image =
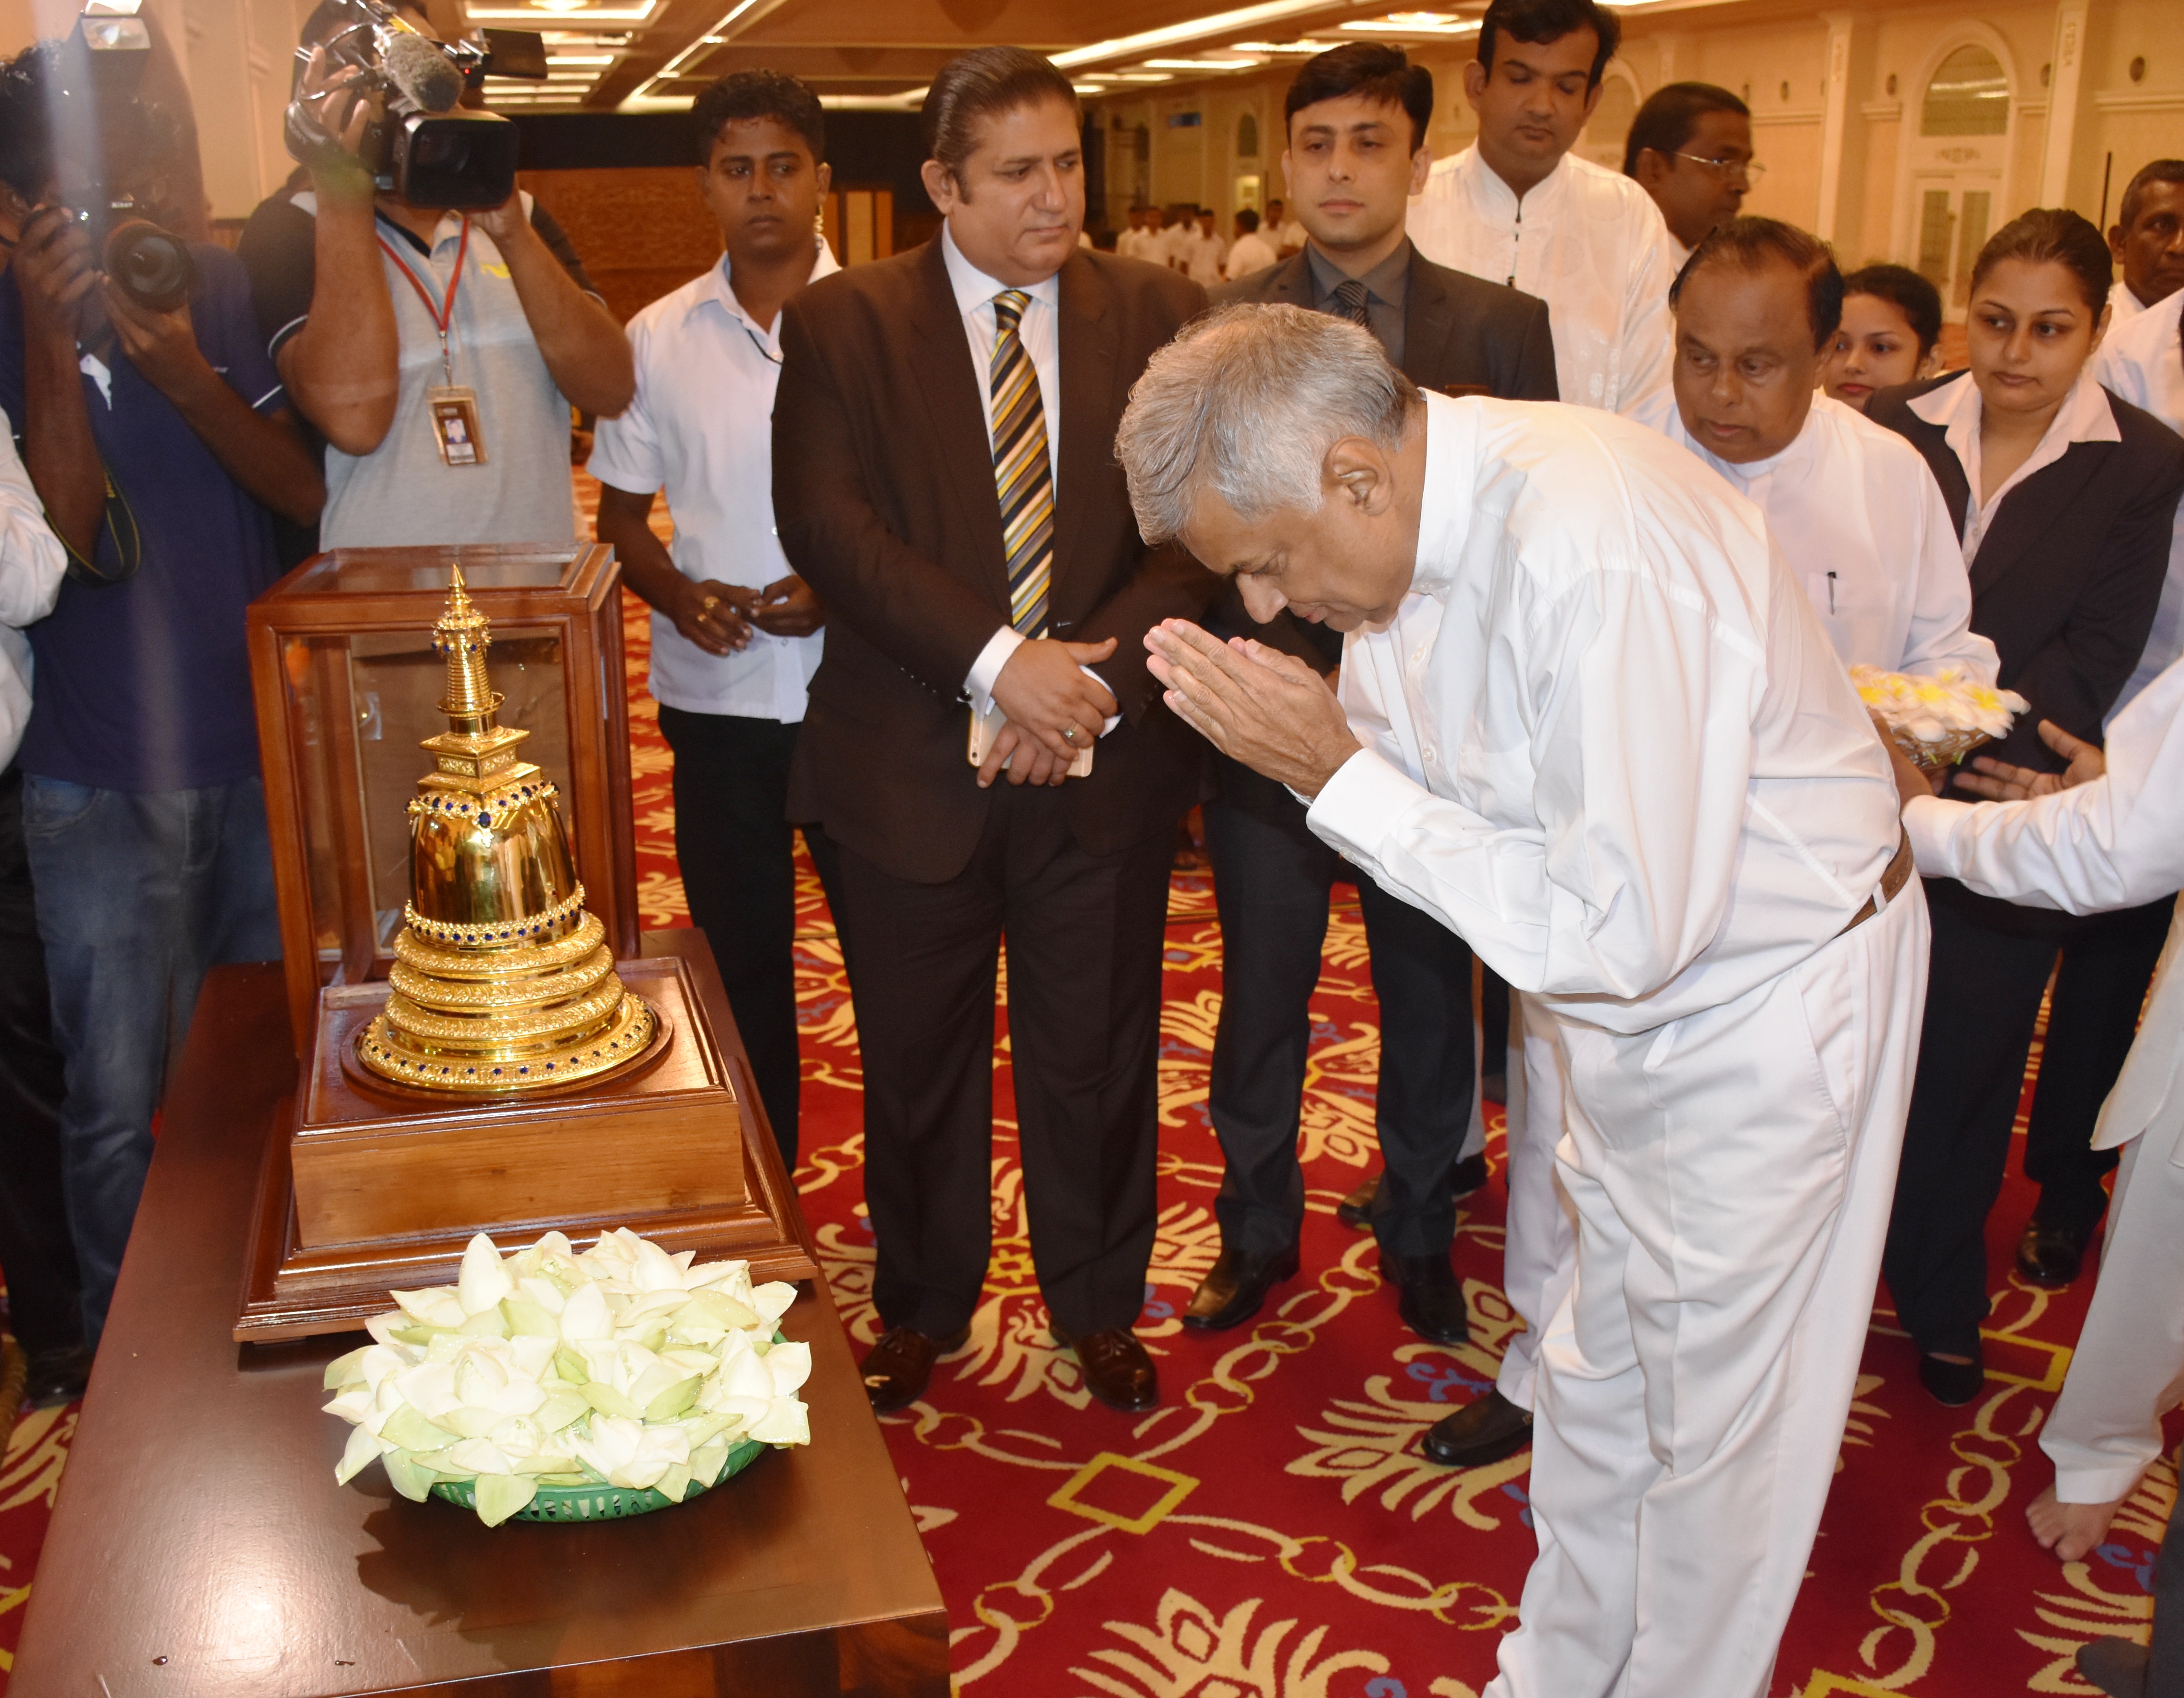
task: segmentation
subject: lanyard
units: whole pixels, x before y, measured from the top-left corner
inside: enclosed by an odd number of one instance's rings
[[[466,215],[461,220],[461,232],[454,273],[447,288],[444,303],[437,303],[414,271],[382,236],[376,233],[376,240],[389,259],[393,260],[425,306],[438,333],[444,373],[448,388],[454,387],[448,340],[453,313],[464,268],[471,226]]]

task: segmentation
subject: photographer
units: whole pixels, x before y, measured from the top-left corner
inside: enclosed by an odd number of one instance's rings
[[[323,47],[314,46],[297,95],[312,125],[332,143],[313,165],[311,190],[276,194],[255,211],[238,249],[254,282],[260,321],[283,383],[325,440],[328,498],[320,533],[322,546],[574,541],[570,406],[610,416],[628,405],[636,386],[629,345],[556,226],[519,193],[490,211],[469,215],[410,204],[393,192],[378,192],[358,153],[384,104],[353,64],[334,69]],[[323,6],[304,31],[306,44],[322,40],[350,13]],[[422,10],[402,8],[398,19],[426,36],[440,37]]]
[[[0,405],[20,427],[25,466],[71,563],[54,611],[29,629],[35,664],[31,713],[21,744],[24,833],[66,1082],[60,1124],[68,1216],[76,1237],[86,1338],[96,1343],[142,1187],[170,1037],[186,1031],[202,975],[212,964],[280,954],[246,646],[244,606],[278,575],[268,507],[301,524],[316,517],[324,489],[262,350],[242,266],[226,250],[167,237],[177,131],[171,116],[131,92],[136,67],[108,54],[94,75],[81,36],[32,48],[0,72],[0,200],[22,234],[0,294]],[[130,293],[106,270],[131,235],[196,276],[188,299],[164,310]],[[132,221],[109,242],[105,232],[133,202]]]

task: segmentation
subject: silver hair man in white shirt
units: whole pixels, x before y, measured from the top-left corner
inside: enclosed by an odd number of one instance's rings
[[[1821,362],[1840,319],[1842,281],[1830,253],[1817,238],[1776,221],[1741,217],[1706,236],[1674,292],[1677,332],[1674,388],[1642,411],[1642,421],[1694,453],[1756,505],[1841,661],[1920,673],[1956,667],[1992,683],[1999,664],[1993,644],[1971,631],[1969,576],[1941,493],[1922,458],[1900,437],[1815,391]],[[1518,1449],[1527,1436],[1542,1332],[1575,1268],[1576,1224],[1554,1184],[1552,1152],[1562,1129],[1561,1092],[1543,1011],[1526,1010],[1512,1036],[1524,1043],[1524,1065],[1511,1073],[1504,1290],[1527,1327],[1507,1345],[1493,1393],[1440,1422],[1425,1443],[1429,1458],[1476,1466]]]
[[[1171,706],[1225,750],[1310,800],[1309,825],[1384,887],[1438,916],[1513,985],[1549,1008],[1569,1108],[1557,1165],[1581,1220],[1579,1277],[1546,1330],[1531,1498],[1540,1546],[1491,1698],[1749,1698],[1763,1690],[1825,1501],[1867,1327],[1923,1003],[1926,930],[1886,757],[1755,511],[1640,426],[1569,408],[1419,394],[1356,327],[1291,308],[1230,308],[1185,331],[1138,383],[1117,444],[1145,534],[1178,537],[1265,619],[1285,606],[1347,630],[1340,701],[1301,662],[1172,620],[1147,636]]]
[[[1480,126],[1475,144],[1435,165],[1407,221],[1413,245],[1430,261],[1522,290],[1549,303],[1562,400],[1627,414],[1668,388],[1670,339],[1668,291],[1675,272],[1669,232],[1657,204],[1637,182],[1570,154],[1601,95],[1604,70],[1619,42],[1619,21],[1592,0],[1495,0],[1481,21],[1477,59],[1465,67],[1464,90]]]

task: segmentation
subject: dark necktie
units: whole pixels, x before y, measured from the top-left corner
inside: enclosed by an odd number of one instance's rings
[[[1334,314],[1370,331],[1370,321],[1368,308],[1368,286],[1361,280],[1350,277],[1338,285],[1332,297]]]

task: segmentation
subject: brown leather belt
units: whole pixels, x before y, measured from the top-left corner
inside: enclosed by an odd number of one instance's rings
[[[1899,836],[1899,846],[1881,875],[1879,899],[1869,896],[1864,904],[1843,927],[1838,936],[1847,934],[1875,916],[1886,902],[1893,901],[1908,883],[1913,870],[1914,857],[1907,833]]]

